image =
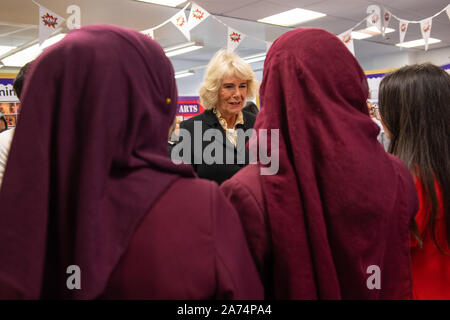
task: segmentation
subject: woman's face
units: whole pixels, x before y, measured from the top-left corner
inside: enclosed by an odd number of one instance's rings
[[[247,81],[234,76],[223,78],[221,86],[219,90],[219,95],[218,108],[223,116],[230,116],[237,115],[243,108],[246,101],[247,89]]]

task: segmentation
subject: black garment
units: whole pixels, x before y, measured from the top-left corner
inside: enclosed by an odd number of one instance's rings
[[[253,114],[256,116],[258,115],[259,111],[259,110],[256,104],[251,101],[248,101],[244,107],[243,111]]]
[[[184,129],[188,130],[191,136],[191,149],[190,162],[193,166],[199,177],[215,181],[220,185],[224,181],[230,178],[237,172],[248,164],[250,159],[248,150],[245,148],[245,163],[239,164],[238,161],[238,150],[234,146],[227,138],[224,130],[212,110],[206,110],[201,114],[180,123],[180,130]],[[210,164],[205,163],[203,156],[203,152],[207,146],[211,144],[214,139],[213,137],[211,141],[203,141],[202,137],[207,129],[216,129],[220,133],[221,141],[219,141],[223,147],[223,164],[214,163]],[[244,131],[253,128],[256,117],[248,112],[242,111],[243,113],[244,125],[240,124],[236,126],[236,129],[243,129]],[[198,121],[201,122],[202,131],[202,136],[197,138],[194,134],[194,122]],[[201,139],[198,141],[202,141],[202,152],[195,152],[194,147],[194,139]],[[234,155],[233,164],[226,164],[226,149]],[[202,162],[199,164],[195,164],[195,158]],[[247,135],[245,139],[245,143],[246,145],[249,138]],[[182,137],[180,133],[180,142],[182,141]]]

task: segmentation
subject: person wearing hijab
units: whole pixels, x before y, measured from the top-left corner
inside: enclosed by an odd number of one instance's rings
[[[177,92],[172,65],[159,45],[138,32],[113,26],[93,25],[70,32],[64,39],[46,50],[33,64],[24,87],[21,116],[15,133],[0,195],[1,210],[0,235],[0,298],[49,299],[258,299],[263,297],[263,290],[237,214],[214,183],[196,178],[191,166],[173,164],[167,153],[167,134],[176,112]]]
[[[429,299],[450,300],[450,110],[449,106],[450,96],[450,75],[440,67],[428,63],[420,64],[405,66],[385,76],[380,83],[380,112],[383,125],[391,140],[389,147],[389,152],[399,157],[408,167],[415,181],[419,200],[419,209],[415,218],[417,229],[411,243],[413,286],[413,298],[422,300]]]
[[[247,99],[255,97],[259,85],[255,78],[251,66],[234,53],[224,50],[219,50],[211,60],[208,65],[203,82],[200,89],[200,97],[201,103],[206,110],[201,114],[180,123],[180,132],[184,129],[190,136],[190,153],[187,157],[197,173],[199,177],[215,181],[219,184],[228,179],[249,163],[249,155],[245,148],[240,149],[240,145],[244,146],[249,138],[238,135],[239,129],[246,131],[253,128],[256,116],[243,110]],[[218,159],[214,157],[211,161],[207,159],[209,147],[217,142],[222,152],[223,157],[215,155]],[[203,138],[213,131],[215,135],[211,140]],[[197,152],[195,148],[196,141],[200,147]],[[238,160],[242,155],[243,161]],[[196,131],[196,125],[200,127]],[[181,133],[182,141],[184,137]]]
[[[246,232],[246,236],[266,290],[266,297],[280,299],[411,299],[411,279],[409,245],[409,227],[417,208],[417,198],[412,179],[405,165],[398,159],[386,153],[376,139],[380,128],[370,119],[367,107],[368,87],[365,75],[354,56],[336,36],[324,30],[312,28],[300,28],[286,33],[274,42],[267,55],[260,93],[262,107],[255,124],[256,133],[251,142],[265,134],[265,130],[279,132],[278,142],[271,140],[267,147],[269,153],[279,155],[279,168],[276,174],[266,174],[261,160],[246,167],[220,187],[238,210]]]

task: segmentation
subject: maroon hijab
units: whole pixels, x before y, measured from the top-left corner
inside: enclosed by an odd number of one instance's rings
[[[13,141],[0,195],[1,210],[0,219],[0,283],[7,283],[21,293],[25,299],[48,298],[89,299],[98,297],[103,291],[111,273],[124,252],[135,229],[161,194],[181,176],[195,176],[190,166],[174,165],[168,157],[167,144],[168,131],[176,112],[177,92],[172,65],[159,45],[138,32],[117,27],[100,25],[85,27],[70,33],[61,41],[47,50],[34,62],[25,84],[21,114]],[[65,272],[70,265],[78,265],[81,270],[81,290],[67,290],[66,281],[71,274]]]
[[[272,235],[274,262],[274,272],[273,285],[276,298],[307,299],[374,298],[381,297],[380,290],[370,290],[366,287],[367,269],[370,265],[378,265],[384,273],[386,269],[384,264],[391,225],[400,226],[404,244],[392,248],[392,252],[403,256],[408,254],[408,223],[410,216],[397,223],[402,217],[394,217],[393,207],[399,194],[399,174],[412,183],[405,166],[397,173],[398,163],[385,153],[382,146],[377,142],[378,127],[369,117],[366,101],[368,94],[368,86],[365,75],[355,58],[338,38],[329,32],[318,29],[296,29],[283,35],[272,45],[265,62],[263,80],[260,93],[262,108],[255,124],[255,129],[280,129],[279,154],[280,167],[278,174],[261,176]],[[399,268],[399,278],[395,280],[406,283],[402,296],[407,298],[410,294],[410,273],[408,259],[398,260],[393,259],[389,262]],[[410,192],[399,196],[413,202],[416,196]]]

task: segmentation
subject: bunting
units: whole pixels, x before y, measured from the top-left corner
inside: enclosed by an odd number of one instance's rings
[[[367,27],[375,26],[381,33],[382,31],[382,29],[380,13],[381,11],[379,6],[375,5],[372,5],[367,8],[367,13],[371,13],[370,14],[366,19],[367,23]]]
[[[149,29],[142,31],[143,34],[149,38],[153,40],[154,40],[154,30],[152,29]]]
[[[66,20],[52,11],[38,4],[39,8],[39,46],[52,35],[61,25],[64,21]]]
[[[409,22],[405,20],[400,20],[399,25],[399,31],[400,43],[403,43],[405,37]]]
[[[245,35],[238,31],[229,27],[228,28],[228,33],[227,48],[229,51],[233,51],[239,46],[241,42],[245,39],[246,35]]]
[[[229,51],[234,51],[246,37],[265,42],[267,51],[273,43],[248,36],[237,30],[230,27],[201,7],[195,3],[188,2],[184,8],[175,15],[158,26],[142,31],[142,33],[154,40],[154,31],[168,23],[174,24],[190,42],[191,37],[189,32],[204,21],[210,16],[227,28],[227,47]],[[338,35],[350,51],[354,54],[354,49],[353,38],[351,33],[358,25],[367,20],[367,26],[375,26],[384,35],[392,18],[399,20],[399,26],[400,44],[404,41],[407,30],[410,23],[420,23],[421,33],[425,43],[425,50],[428,50],[428,43],[430,36],[432,23],[432,19],[445,11],[450,19],[450,4],[439,12],[428,18],[418,21],[412,21],[401,19],[397,17],[389,11],[377,5],[370,5],[367,9],[368,16],[352,28]],[[50,37],[52,33],[61,26],[65,19],[48,9],[42,6],[33,0],[39,7],[39,43],[41,44]],[[185,10],[190,6],[189,20],[186,16]]]
[[[350,29],[345,32],[338,35],[338,39],[339,37],[341,40],[347,47],[351,52],[354,56],[355,55],[354,48],[353,38],[351,32],[352,34],[353,29]]]
[[[383,36],[385,35],[385,32],[388,27],[391,17],[391,13],[389,11],[385,11],[383,16],[382,27],[381,31]]]
[[[432,23],[432,18],[427,18],[429,19],[425,19],[420,22],[421,33],[425,43],[425,51],[429,50],[428,49],[428,41],[430,36]]]
[[[210,14],[205,10],[199,6],[195,3],[193,3],[191,9],[189,16],[188,24],[187,28],[189,29],[187,30],[191,30],[208,18]]]
[[[181,31],[188,41],[190,41],[190,32],[188,28],[188,24],[184,10],[183,8],[182,10],[172,17],[170,20],[177,28]]]

